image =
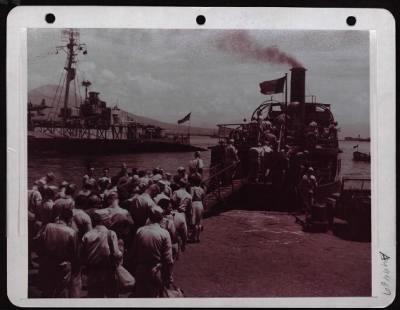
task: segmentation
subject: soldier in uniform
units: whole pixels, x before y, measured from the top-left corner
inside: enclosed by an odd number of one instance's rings
[[[138,229],[145,225],[148,221],[151,209],[156,206],[154,199],[160,192],[159,186],[155,184],[152,184],[144,190],[144,192],[133,199],[132,203],[130,205],[128,210],[132,217],[134,224],[130,234],[135,237],[135,235]],[[127,268],[133,275],[135,267],[133,264],[134,257],[136,253],[134,249],[134,237],[132,237],[129,240],[126,265]]]
[[[140,228],[136,234],[134,244],[135,261],[136,297],[160,297],[163,285],[167,286],[173,282],[172,273],[173,262],[172,245],[170,236],[167,230],[160,227],[160,223],[163,218],[163,211],[160,207],[156,206],[151,209],[149,218],[151,223]]]
[[[180,253],[185,251],[188,237],[188,229],[185,214],[180,212],[177,210],[177,206],[173,206],[173,210],[172,210],[171,214],[173,217],[174,224],[176,232],[177,242],[177,248],[175,253],[174,254],[174,260],[178,260],[180,256]]]
[[[204,166],[203,160],[201,158],[199,150],[194,153],[194,159],[189,162],[189,171],[191,174],[198,173],[201,175],[202,175]]]
[[[133,209],[131,213],[135,226],[135,230],[146,224],[149,214],[150,209],[156,205],[153,199],[160,193],[160,189],[158,185],[153,184],[146,188],[145,191],[140,195],[138,195],[135,201]]]
[[[127,175],[128,174],[128,170],[127,165],[126,163],[122,163],[120,167],[120,170],[116,176],[117,176],[117,177],[119,181],[119,177],[120,178]]]
[[[121,262],[123,253],[119,249],[117,237],[115,232],[106,228],[103,224],[104,220],[101,216],[108,214],[100,212],[93,212],[92,219],[94,228],[85,234],[82,239],[82,257],[87,267],[88,297],[95,298],[99,298],[106,297],[110,298],[114,297],[118,297],[118,291],[115,276],[115,267]]]
[[[187,182],[184,178],[179,181],[179,189],[174,192],[172,196],[172,202],[176,209],[180,212],[184,214],[186,218],[186,222],[189,226],[191,224],[192,204],[192,196],[188,193],[187,188]]]
[[[312,167],[308,167],[308,168],[306,172],[303,176],[300,183],[300,193],[305,211],[307,215],[310,215],[311,209],[314,203],[314,195],[318,184],[316,178],[314,174],[314,170]]]
[[[232,181],[236,167],[234,165],[238,163],[239,159],[237,154],[237,150],[233,144],[235,142],[231,139],[229,139],[227,145],[225,149],[225,162],[224,168],[227,169],[225,173],[225,184],[229,184]]]
[[[100,178],[98,179],[101,179],[105,181],[109,181],[107,182],[111,184],[111,178],[109,172],[109,168],[105,167],[107,168],[103,168],[103,176]]]
[[[186,172],[185,168],[181,166],[177,169],[177,173],[174,177],[174,179],[180,180],[183,179],[186,181],[188,181],[188,174]]]
[[[69,184],[66,189],[65,192],[65,196],[58,199],[54,201],[53,210],[54,218],[57,218],[62,209],[66,208],[72,210],[75,206],[75,201],[73,197],[75,193],[76,189],[76,188],[75,184]]]
[[[62,181],[59,188],[57,193],[56,194],[54,198],[56,199],[60,198],[65,197],[65,191],[67,187],[69,184],[66,180]]]
[[[111,229],[117,233],[118,239],[121,239],[123,241],[124,245],[130,242],[131,229],[133,228],[134,222],[129,211],[120,207],[119,205],[118,192],[113,192],[107,197],[108,207],[104,209],[110,211],[110,218],[109,225],[107,228]]]
[[[48,186],[50,185],[54,185],[53,183],[55,179],[55,176],[53,172],[48,172],[45,176],[39,179],[39,180],[43,182],[45,186],[46,185]]]
[[[179,246],[178,245],[178,241],[175,224],[174,221],[174,217],[172,213],[172,208],[170,198],[166,196],[160,197],[160,195],[159,195],[157,200],[156,201],[157,205],[161,207],[162,208],[164,212],[163,214],[163,218],[160,223],[160,226],[168,231],[170,235],[172,244],[173,252],[173,257],[175,261],[175,257],[176,258]]]
[[[76,231],[69,226],[73,217],[72,209],[66,208],[60,210],[59,216],[56,222],[47,224],[45,228],[41,233],[38,239],[39,246],[38,248],[40,259],[40,268],[39,272],[42,285],[43,293],[42,297],[47,298],[51,298],[62,297],[60,298],[76,297],[73,293],[73,286],[72,275],[79,267],[78,235]]]
[[[193,179],[193,186],[191,187],[192,205],[192,216],[191,223],[194,229],[194,234],[193,238],[195,242],[200,242],[200,235],[202,228],[202,219],[204,210],[203,201],[205,197],[205,193],[204,189],[200,186],[201,184],[201,179],[202,178],[198,177]]]
[[[38,218],[43,226],[44,226],[50,222],[53,222],[53,209],[55,193],[54,189],[50,187],[46,187],[43,192],[43,202],[38,206],[37,213]]]

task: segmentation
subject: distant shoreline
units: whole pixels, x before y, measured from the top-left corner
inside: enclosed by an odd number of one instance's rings
[[[362,139],[355,138],[354,140],[352,139],[338,139],[338,141],[353,142],[370,142],[370,140],[369,139],[365,139],[361,138]]]
[[[366,142],[370,142],[370,138],[368,137],[369,138],[353,137],[345,137],[344,136],[343,141],[353,141]]]

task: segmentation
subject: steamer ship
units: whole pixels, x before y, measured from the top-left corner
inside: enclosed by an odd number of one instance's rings
[[[249,209],[290,212],[295,215],[297,221],[301,223],[306,230],[320,229],[327,231],[334,221],[343,221],[345,229],[353,234],[361,234],[363,238],[370,238],[371,212],[371,191],[370,178],[357,178],[341,177],[341,152],[337,132],[337,123],[331,110],[331,105],[317,101],[315,96],[311,96],[311,100],[306,100],[305,89],[306,68],[291,68],[290,101],[281,102],[271,99],[265,101],[256,108],[250,117],[250,121],[244,119],[242,123],[217,125],[220,144],[211,147],[211,160],[210,169],[215,176],[219,176],[211,181],[209,186],[216,188],[216,196],[223,197],[227,190],[232,198],[224,205],[235,204]],[[308,215],[298,212],[302,203],[299,191],[299,183],[309,167],[313,168],[318,185],[314,194],[314,202]],[[224,182],[224,173],[231,168],[223,164],[225,144],[227,140],[232,141],[238,152],[239,162],[236,166],[232,183],[228,186],[221,186]],[[267,143],[269,132],[266,136],[264,124],[268,122],[272,126],[276,140],[272,139],[272,143]],[[274,151],[265,151],[265,145],[273,146]],[[286,86],[285,97],[287,99],[287,74],[285,81]]]
[[[262,151],[263,137],[263,123],[268,122],[275,128],[275,132],[278,152],[289,149],[298,154],[300,165],[313,167],[319,180],[320,188],[336,188],[341,168],[341,158],[336,127],[337,123],[331,110],[331,104],[317,102],[315,96],[311,96],[311,101],[306,101],[305,86],[306,68],[291,68],[291,82],[290,101],[281,102],[270,99],[265,101],[254,110],[249,121],[235,124],[218,124],[219,140],[233,139],[241,161],[241,165],[245,167],[242,171],[249,171],[250,159],[250,149]],[[213,158],[211,166],[216,167],[219,146],[212,147]]]

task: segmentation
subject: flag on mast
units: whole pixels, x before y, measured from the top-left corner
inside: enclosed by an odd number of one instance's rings
[[[178,124],[181,124],[185,122],[190,120],[191,114],[191,112],[189,113],[183,118],[177,121]]]
[[[272,94],[281,93],[283,92],[286,79],[286,76],[283,77],[278,79],[273,80],[265,81],[259,84],[260,86],[260,92],[263,94],[268,95]]]

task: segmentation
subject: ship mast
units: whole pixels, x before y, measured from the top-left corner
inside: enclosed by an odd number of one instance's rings
[[[67,55],[67,63],[65,69],[67,73],[66,82],[65,92],[64,97],[64,107],[61,111],[61,115],[65,123],[69,115],[68,110],[69,112],[68,104],[70,84],[75,78],[76,73],[76,69],[75,65],[77,62],[77,57],[80,51],[85,55],[87,54],[86,44],[82,44],[79,42],[80,32],[76,29],[65,29],[62,33],[67,41],[68,43],[65,45],[56,47],[57,52],[60,50],[64,51]]]

